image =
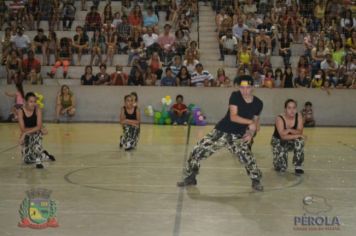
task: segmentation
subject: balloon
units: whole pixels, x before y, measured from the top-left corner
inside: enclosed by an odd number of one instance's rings
[[[44,108],[44,104],[42,103],[38,103],[38,104],[41,110],[42,109]]]
[[[154,115],[155,119],[160,119],[162,115],[161,112],[155,112]]]
[[[161,101],[164,106],[166,103],[166,98],[162,98],[162,99]]]
[[[170,119],[169,117],[165,119],[165,124],[170,125],[172,122],[171,117]]]
[[[42,94],[36,93],[35,92],[36,99],[36,103],[39,108],[42,109],[44,108],[43,100],[44,98]]]
[[[189,110],[191,111],[195,106],[195,104],[189,104],[188,107]]]
[[[162,118],[166,119],[167,118],[169,117],[169,113],[167,111],[163,111],[165,112],[162,112]]]
[[[159,124],[159,119],[157,118],[155,118],[154,121],[155,124]]]
[[[204,119],[204,118],[201,114],[198,118],[199,121],[203,121]]]
[[[160,118],[158,123],[160,124],[164,124],[165,121],[162,117],[161,120]]]

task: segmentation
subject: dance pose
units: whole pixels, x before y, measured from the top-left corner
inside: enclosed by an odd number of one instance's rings
[[[140,130],[140,113],[139,109],[136,104],[135,106],[134,104],[134,100],[133,95],[126,95],[124,99],[125,103],[121,110],[120,118],[120,122],[123,128],[123,134],[120,138],[120,148],[123,148],[122,147],[127,151],[134,149],[138,143]]]
[[[252,181],[252,188],[258,191],[263,191],[263,187],[260,181],[262,176],[262,172],[258,169],[255,158],[251,152],[250,143],[253,137],[258,130],[259,120],[259,116],[263,108],[263,102],[258,98],[252,94],[253,79],[249,76],[243,76],[239,82],[240,85],[239,90],[232,93],[229,101],[229,108],[224,118],[216,125],[214,129],[201,140],[197,144],[193,149],[190,156],[187,161],[184,171],[184,177],[183,181],[176,184],[180,187],[192,185],[197,185],[196,175],[198,174],[200,166],[200,160],[205,159],[214,153],[220,148],[225,147],[244,165],[247,172]]]
[[[303,119],[301,114],[297,112],[297,105],[296,101],[292,99],[285,100],[285,112],[277,116],[275,123],[275,130],[272,137],[271,143],[273,151],[273,161],[274,169],[279,172],[286,172],[288,165],[288,151],[294,151],[293,163],[295,167],[295,174],[299,175],[304,173],[302,166],[304,159],[304,140],[305,136],[303,134]]]
[[[41,109],[37,107],[36,102],[36,97],[34,93],[30,92],[25,95],[25,101],[24,105],[18,113],[19,118],[18,118],[21,134],[19,143],[22,145],[22,155],[23,159],[26,164],[36,164],[36,168],[42,169],[43,167],[42,161],[46,160],[56,161],[55,160],[54,156],[50,155],[47,151],[43,149],[42,142],[42,135],[46,133],[45,129],[43,129],[42,122],[42,113]]]

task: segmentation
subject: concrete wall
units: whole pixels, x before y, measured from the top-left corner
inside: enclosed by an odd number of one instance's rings
[[[225,114],[227,110],[229,97],[234,88],[201,88],[179,87],[118,87],[96,86],[73,86],[72,88],[77,100],[77,114],[72,121],[90,122],[88,121],[103,122],[117,122],[119,110],[123,103],[123,96],[135,90],[139,96],[139,104],[143,114],[143,108],[150,104],[157,109],[161,109],[160,101],[162,97],[169,95],[174,99],[177,94],[183,94],[187,104],[192,103],[200,106],[206,116],[209,123],[215,123],[221,119]],[[305,101],[311,101],[314,105],[314,113],[318,125],[339,126],[356,126],[356,90],[332,90],[330,94],[318,89],[255,89],[254,94],[263,100],[264,104],[264,108],[261,118],[262,124],[273,124],[276,115],[283,111],[283,103],[288,98],[293,98],[298,100],[300,110]],[[44,119],[50,121],[54,119],[55,111],[55,101],[56,95],[60,88],[59,86],[25,86],[25,91],[34,91],[43,94],[45,99]],[[5,91],[15,91],[14,86],[0,86],[0,116],[7,117],[10,108],[14,100],[3,95]],[[143,122],[152,122],[152,118],[142,115]]]

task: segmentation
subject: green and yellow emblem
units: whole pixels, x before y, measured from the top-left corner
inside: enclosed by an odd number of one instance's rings
[[[56,205],[55,201],[51,200],[50,197],[51,191],[46,189],[32,189],[26,192],[27,197],[23,201],[20,207],[19,214],[20,212],[21,222],[17,225],[20,227],[29,227],[35,229],[43,229],[49,227],[58,227],[56,216]]]

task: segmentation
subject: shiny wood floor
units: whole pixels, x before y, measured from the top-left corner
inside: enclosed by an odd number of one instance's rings
[[[259,166],[263,173],[264,193],[256,193],[251,190],[251,183],[242,166],[227,150],[222,150],[203,162],[197,186],[186,189],[176,188],[176,181],[180,180],[184,159],[196,141],[209,131],[212,127],[192,127],[189,145],[185,145],[187,134],[187,127],[142,125],[141,136],[137,150],[128,153],[118,149],[118,139],[121,133],[120,126],[115,124],[53,124],[47,125],[49,133],[44,140],[44,145],[47,150],[55,155],[58,160],[54,163],[46,163],[45,170],[38,170],[22,164],[19,147],[16,145],[18,137],[18,129],[16,124],[0,124],[0,236],[13,235],[104,236],[118,235],[137,236],[214,236],[237,235],[247,236],[268,235],[353,235],[356,230],[356,128],[315,128],[305,130],[308,137],[305,150],[305,168],[306,174],[302,177],[296,177],[291,166],[286,174],[280,175],[272,171],[272,158],[270,142],[273,127],[262,127],[253,148]],[[25,196],[25,191],[35,187],[47,188],[53,191],[51,198],[57,202],[59,228],[38,231],[29,229],[17,228],[20,219],[18,209]],[[323,229],[310,233],[316,227],[295,228],[295,219],[302,216],[314,216],[339,217],[340,223],[338,230]],[[311,205],[303,205],[303,199],[306,195],[314,198]],[[292,153],[288,159],[291,163]]]

